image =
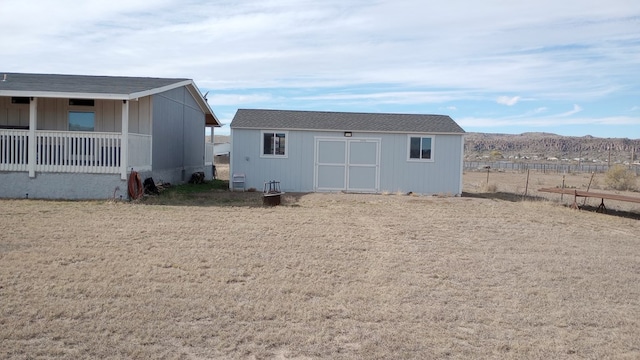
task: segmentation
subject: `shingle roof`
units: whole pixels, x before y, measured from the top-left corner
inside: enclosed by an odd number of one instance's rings
[[[220,126],[220,123],[208,104],[191,79],[181,78],[163,78],[141,77],[73,75],[49,74],[37,74],[0,72],[0,96],[49,97],[58,97],[132,100],[182,86],[186,86],[205,113],[206,125]]]
[[[189,79],[134,77],[104,76],[71,75],[47,74],[8,73],[0,72],[0,92],[24,92],[72,93],[109,94],[134,94],[188,81]]]
[[[236,113],[230,128],[300,130],[358,131],[373,132],[434,133],[464,134],[465,132],[456,122],[446,115],[393,114],[385,113],[362,113],[274,110],[248,109],[239,109]]]

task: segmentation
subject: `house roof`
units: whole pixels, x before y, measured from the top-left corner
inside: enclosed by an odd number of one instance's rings
[[[135,100],[141,97],[152,95],[183,86],[187,88],[205,114],[207,125],[217,126],[221,125],[207,102],[191,79],[181,78],[165,78],[79,75],[45,74],[13,73],[0,72],[0,96],[58,98],[77,98],[123,100]]]
[[[465,132],[450,116],[443,115],[398,114],[380,113],[363,113],[274,110],[249,109],[239,109],[236,114],[231,124],[231,128],[242,129],[273,129],[335,131],[391,132],[398,133],[431,133],[464,134]]]

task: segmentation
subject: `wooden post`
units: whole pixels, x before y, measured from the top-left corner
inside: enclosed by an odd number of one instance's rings
[[[588,192],[590,190],[590,186],[592,183],[593,178],[595,174],[595,172],[592,172],[592,175],[586,191]],[[583,207],[586,203],[587,197],[585,195],[583,202]]]
[[[565,175],[563,175],[562,185],[562,189],[563,191],[565,187]],[[563,200],[564,191],[561,194],[561,203]]]

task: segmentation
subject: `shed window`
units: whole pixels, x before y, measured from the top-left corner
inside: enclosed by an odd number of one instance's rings
[[[262,142],[261,146],[262,150],[261,156],[268,157],[286,157],[288,153],[287,150],[287,132],[263,131],[262,134]]]
[[[408,160],[420,160],[433,161],[433,136],[409,136],[408,147]]]

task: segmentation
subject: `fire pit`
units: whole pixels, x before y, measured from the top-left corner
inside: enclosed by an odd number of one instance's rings
[[[263,205],[273,206],[280,205],[281,201],[281,196],[283,193],[280,189],[280,181],[270,181],[264,183],[263,196]]]

